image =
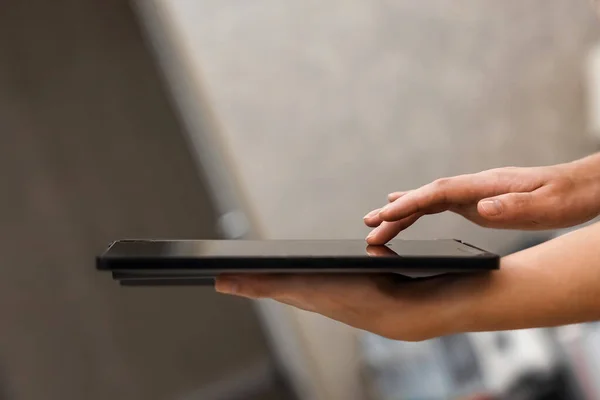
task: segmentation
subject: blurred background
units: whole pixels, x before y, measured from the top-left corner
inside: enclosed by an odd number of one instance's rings
[[[600,330],[595,323],[545,330],[460,335],[419,343],[394,342],[358,331],[326,319],[269,302],[253,302],[217,295],[209,288],[122,288],[94,270],[94,257],[116,238],[363,238],[367,233],[360,217],[383,202],[388,192],[416,187],[437,178],[507,165],[532,166],[568,161],[595,152],[600,142],[599,23],[589,2],[568,0],[491,1],[485,0],[368,1],[364,0],[297,1],[265,0],[54,0],[7,1],[0,3],[0,316],[0,399],[129,399],[222,400],[252,399],[329,400],[461,399],[480,394],[500,399],[600,399]],[[483,230],[449,214],[426,218],[402,235],[407,238],[457,237],[502,255],[543,241],[563,232],[540,234]]]

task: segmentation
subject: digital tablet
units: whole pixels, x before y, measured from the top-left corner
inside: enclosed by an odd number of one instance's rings
[[[211,284],[215,276],[222,274],[301,273],[392,273],[413,276],[424,276],[445,273],[462,273],[499,269],[499,256],[459,240],[450,239],[438,240],[404,240],[396,239],[385,245],[369,246],[362,240],[274,240],[260,241],[238,240],[122,240],[114,242],[97,260],[97,269],[105,271],[111,271],[115,279],[126,285],[136,286],[155,285],[186,285]]]

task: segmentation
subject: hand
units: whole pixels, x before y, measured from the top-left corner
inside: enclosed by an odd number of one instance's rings
[[[323,274],[301,275],[250,275],[222,276],[217,279],[216,290],[221,293],[235,295],[253,299],[268,298],[308,311],[317,313],[357,328],[369,331],[388,338],[407,341],[418,341],[462,331],[469,328],[462,323],[470,322],[468,307],[463,300],[487,287],[487,283],[491,278],[491,274],[480,273],[467,276],[439,276],[431,279],[415,280],[408,279],[401,281],[390,276],[376,274],[366,275],[327,275]]]
[[[216,285],[217,291],[249,298],[268,298],[306,310],[318,313],[355,327],[397,340],[417,341],[455,333],[546,327],[600,320],[600,297],[597,292],[600,287],[600,248],[597,241],[600,236],[600,222],[542,244],[502,258],[500,270],[487,273],[459,274],[440,276],[430,279],[399,282],[386,275],[251,275],[218,277]]]
[[[455,333],[544,327],[600,320],[600,298],[597,294],[600,283],[600,250],[597,239],[600,234],[600,222],[524,251],[502,258],[500,272],[447,275],[430,279],[399,282],[384,275],[260,275],[222,276],[217,279],[216,288],[219,292],[251,298],[268,298],[306,310],[318,313],[355,327],[397,340],[416,341]],[[593,156],[573,163],[540,168],[506,168],[441,180],[413,191],[389,195],[391,204],[383,210],[375,210],[364,219],[369,226],[377,227],[367,239],[370,244],[383,244],[424,215],[451,210],[482,226],[498,228],[543,229],[571,226],[590,220],[600,213],[600,156]]]
[[[514,167],[495,169],[473,174],[441,179],[412,191],[391,193],[388,197],[390,203],[381,209],[374,210],[365,216],[365,223],[374,229],[367,238],[368,244],[382,244],[387,242],[400,232],[413,224],[424,215],[452,211],[483,227],[506,229],[539,230],[561,228],[573,226],[589,221],[600,213],[600,156],[593,156],[571,163],[545,167],[519,168]]]

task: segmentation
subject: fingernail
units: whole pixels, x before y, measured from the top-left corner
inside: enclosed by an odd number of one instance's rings
[[[497,200],[485,200],[481,202],[481,208],[483,209],[484,213],[490,216],[496,216],[500,214],[501,214],[502,210],[501,203]]]
[[[368,219],[373,217],[379,213],[380,209],[375,209],[364,216],[363,219]]]
[[[235,294],[239,292],[239,283],[236,279],[228,278],[221,278],[218,283],[216,287],[216,291],[223,294],[231,294],[231,295]]]

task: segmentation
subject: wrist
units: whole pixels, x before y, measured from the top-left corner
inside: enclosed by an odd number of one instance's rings
[[[589,156],[564,164],[567,168],[571,170],[571,174],[576,177],[588,180],[595,183],[595,184],[600,185],[600,153],[596,153]]]
[[[578,230],[572,233],[502,258],[500,270],[492,273],[487,281],[480,283],[480,288],[474,291],[470,304],[466,309],[464,320],[468,323],[466,330],[472,332],[506,330],[545,327],[577,323],[600,319],[600,298],[596,295],[600,284],[600,275],[597,270],[600,259],[600,251],[597,245],[597,238],[600,233],[600,223]]]
[[[476,273],[470,274],[458,274],[449,276],[441,284],[444,288],[443,298],[436,298],[435,303],[444,305],[437,311],[438,331],[435,336],[449,335],[467,332],[476,332],[492,330],[491,326],[497,323],[501,314],[498,314],[497,304],[499,300],[498,295],[502,295],[505,279],[506,271],[502,268],[497,271]]]
[[[553,312],[552,307],[548,307],[554,294],[560,297],[559,291],[553,286],[557,278],[549,271],[544,271],[534,260],[536,256],[529,250],[512,254],[501,258],[499,270],[473,277],[470,286],[470,296],[464,299],[464,303],[461,308],[462,316],[458,331],[471,332],[480,332],[519,329],[546,326]]]
[[[525,279],[518,277],[519,273],[523,274],[523,271],[519,271],[514,262],[514,257],[503,257],[500,262],[500,270],[489,273],[486,279],[479,282],[475,294],[476,298],[472,301],[465,320],[469,323],[468,331],[472,332],[491,331],[511,329],[516,329],[523,326],[518,326],[519,314],[525,304],[520,304],[519,283],[524,283]]]
[[[600,184],[600,153],[598,153],[564,165],[563,172],[567,179],[564,181],[569,183],[567,187],[574,205],[570,208],[574,213],[580,212],[583,218],[579,222],[586,222],[600,215]]]
[[[458,312],[454,319],[454,325],[451,327],[454,332],[478,332],[495,330],[494,326],[498,325],[504,314],[498,309],[498,305],[502,303],[501,296],[503,291],[501,287],[506,286],[503,282],[506,278],[507,273],[502,266],[503,262],[501,262],[501,270],[487,273],[478,273],[467,278],[468,282],[465,282],[466,288],[461,290],[468,292],[469,296],[463,296],[460,303],[457,307]]]

